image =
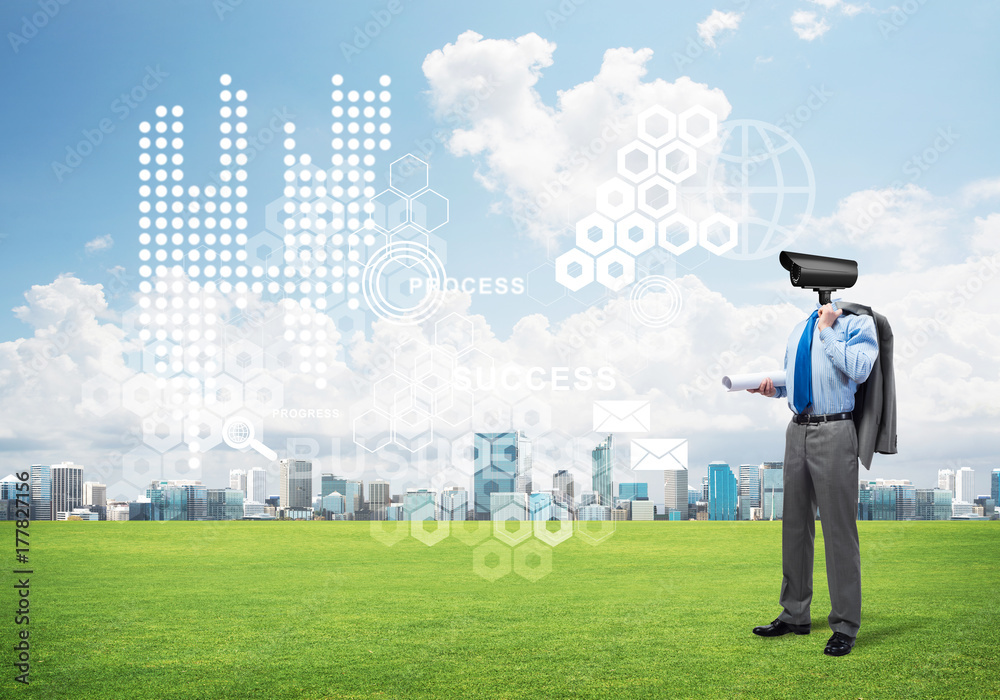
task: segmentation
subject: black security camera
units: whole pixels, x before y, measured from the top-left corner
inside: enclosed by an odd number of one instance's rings
[[[793,286],[812,289],[818,292],[821,306],[830,303],[831,292],[853,286],[858,276],[858,267],[856,261],[785,251],[781,251],[779,258],[781,265],[790,272],[790,280]]]

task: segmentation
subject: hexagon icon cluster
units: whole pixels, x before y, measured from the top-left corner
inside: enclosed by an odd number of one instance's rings
[[[699,245],[719,256],[738,244],[738,224],[724,214],[714,213],[699,223],[686,216],[679,208],[678,195],[680,185],[697,173],[698,149],[715,140],[718,134],[718,116],[706,107],[696,105],[678,114],[656,104],[638,115],[638,138],[620,149],[617,154],[617,175],[599,185],[596,191],[596,211],[575,224],[575,246],[555,260],[556,280],[571,291],[578,291],[595,280],[612,291],[620,291],[636,280],[636,257],[657,246],[677,256]]]
[[[464,429],[472,418],[474,406],[473,392],[453,381],[458,361],[473,351],[473,321],[452,312],[436,322],[433,344],[417,339],[407,340],[392,350],[391,369],[373,383],[372,400],[361,407],[353,422],[354,443],[372,453],[392,443],[412,453],[427,446],[434,440],[436,423],[454,429]]]

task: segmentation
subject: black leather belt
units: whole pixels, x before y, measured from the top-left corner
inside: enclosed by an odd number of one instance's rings
[[[845,420],[854,418],[851,412],[843,412],[845,413],[827,414],[794,414],[791,420],[797,424],[816,424],[826,422]]]

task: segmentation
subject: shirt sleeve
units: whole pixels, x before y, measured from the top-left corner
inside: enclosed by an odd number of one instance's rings
[[[846,339],[839,339],[837,333],[832,327],[823,329],[819,335],[825,352],[833,365],[856,383],[860,384],[868,378],[878,356],[878,347],[876,327],[873,319],[866,315],[853,315],[847,319]]]
[[[782,386],[780,387],[775,387],[776,392],[773,398],[783,398],[787,397],[787,386]],[[787,361],[788,351],[786,346],[786,350],[784,359],[783,366],[787,374]]]

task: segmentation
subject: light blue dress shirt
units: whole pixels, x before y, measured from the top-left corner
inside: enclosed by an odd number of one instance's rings
[[[849,412],[854,408],[857,385],[864,382],[868,377],[878,356],[877,332],[873,318],[866,315],[849,314],[838,317],[832,326],[820,332],[818,322],[815,327],[811,353],[813,403],[803,412],[809,414],[825,414]],[[786,387],[776,387],[775,398],[787,398],[790,409],[795,412],[792,402],[794,394],[794,366],[798,344],[807,320],[806,318],[794,328],[789,337],[785,355]]]

